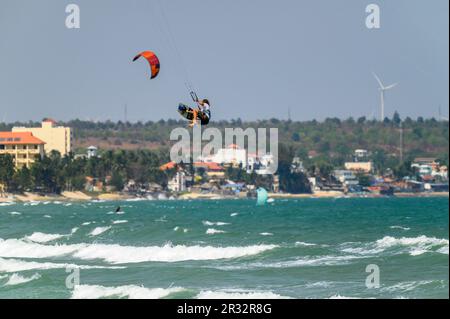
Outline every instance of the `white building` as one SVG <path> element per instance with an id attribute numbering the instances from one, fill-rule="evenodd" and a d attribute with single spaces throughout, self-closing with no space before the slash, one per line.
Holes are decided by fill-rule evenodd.
<path id="1" fill-rule="evenodd" d="M 356 149 L 354 152 L 355 157 L 358 158 L 367 158 L 368 156 L 368 151 L 363 149 Z"/>
<path id="2" fill-rule="evenodd" d="M 272 170 L 269 169 L 274 162 L 275 160 L 273 155 L 271 154 L 265 154 L 258 158 L 259 162 L 259 167 L 256 171 L 257 174 L 262 175 L 269 175 L 273 174 Z"/>
<path id="3" fill-rule="evenodd" d="M 373 163 L 371 162 L 346 162 L 345 165 L 345 169 L 348 170 L 356 172 L 367 173 L 371 173 L 373 170 Z"/>
<path id="4" fill-rule="evenodd" d="M 98 153 L 98 148 L 94 146 L 91 146 L 87 148 L 87 156 L 88 158 L 97 157 Z"/>
<path id="5" fill-rule="evenodd" d="M 230 164 L 234 166 L 238 166 L 247 167 L 247 151 L 238 147 L 240 146 L 233 144 L 225 148 L 219 149 L 217 153 L 204 159 L 205 162 L 212 162 L 223 165 L 226 164 Z"/>
<path id="6" fill-rule="evenodd" d="M 181 171 L 178 171 L 174 177 L 168 183 L 168 189 L 173 192 L 182 192 L 186 191 L 186 176 L 185 172 Z"/>
<path id="7" fill-rule="evenodd" d="M 353 172 L 354 171 L 346 170 L 335 170 L 333 174 L 334 176 L 338 181 L 344 185 L 348 186 L 351 185 L 358 185 L 359 183 L 357 178 Z"/>

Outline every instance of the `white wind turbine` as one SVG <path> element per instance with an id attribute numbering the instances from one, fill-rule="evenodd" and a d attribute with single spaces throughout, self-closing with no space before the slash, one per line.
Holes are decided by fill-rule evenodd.
<path id="1" fill-rule="evenodd" d="M 381 121 L 384 121 L 385 115 L 384 116 L 385 110 L 385 92 L 397 86 L 398 84 L 399 83 L 395 83 L 388 86 L 384 86 L 379 77 L 374 73 L 373 74 L 379 85 L 379 88 L 381 96 Z"/>

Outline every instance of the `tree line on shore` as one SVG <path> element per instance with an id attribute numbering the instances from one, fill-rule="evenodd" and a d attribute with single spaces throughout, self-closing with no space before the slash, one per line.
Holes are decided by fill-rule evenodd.
<path id="1" fill-rule="evenodd" d="M 130 151 L 120 150 L 107 150 L 97 157 L 76 157 L 72 154 L 62 157 L 58 152 L 54 151 L 33 163 L 29 169 L 25 166 L 19 169 L 15 169 L 13 158 L 9 155 L 0 155 L 0 184 L 4 185 L 9 192 L 35 191 L 45 193 L 59 193 L 63 191 L 72 191 L 85 190 L 87 177 L 91 177 L 101 182 L 106 186 L 112 186 L 116 190 L 121 191 L 127 182 L 132 180 L 139 185 L 154 183 L 166 187 L 169 180 L 176 174 L 176 169 L 161 171 L 160 166 L 169 161 L 168 151 L 160 150 L 155 151 L 145 150 Z M 291 172 L 290 167 L 293 154 L 291 149 L 282 146 L 279 158 L 279 166 L 280 188 L 286 192 L 301 193 L 310 192 L 309 184 L 306 175 L 302 173 Z M 225 179 L 264 187 L 270 189 L 273 182 L 273 175 L 263 176 L 253 173 L 247 173 L 245 169 L 231 166 L 224 168 Z M 182 164 L 182 166 L 188 166 L 192 174 L 197 174 L 200 178 L 199 182 L 206 182 L 208 178 L 204 171 L 194 171 L 192 165 Z"/>
<path id="2" fill-rule="evenodd" d="M 400 130 L 402 130 L 404 159 L 411 160 L 419 156 L 430 156 L 439 158 L 443 163 L 448 164 L 449 144 L 449 128 L 448 121 L 443 121 L 432 118 L 426 119 L 422 117 L 415 119 L 408 117 L 403 119 L 396 111 L 392 118 L 386 118 L 382 122 L 364 117 L 344 119 L 328 118 L 321 122 L 314 120 L 300 122 L 296 121 L 273 119 L 257 121 L 243 121 L 239 119 L 227 121 L 219 121 L 213 122 L 209 125 L 217 128 L 223 132 L 225 128 L 231 127 L 250 128 L 279 128 L 279 142 L 293 147 L 297 155 L 303 159 L 307 159 L 309 151 L 313 151 L 335 166 L 339 166 L 351 157 L 354 150 L 360 148 L 369 150 L 378 157 L 377 162 L 380 170 L 398 163 L 400 144 Z M 121 121 L 115 122 L 110 121 L 100 122 L 73 120 L 60 124 L 73 128 L 75 141 L 75 153 L 83 152 L 87 143 L 93 143 L 97 142 L 115 149 L 139 149 L 141 145 L 151 144 L 153 148 L 162 148 L 171 146 L 168 137 L 175 127 L 186 127 L 186 122 L 175 120 L 166 120 L 130 123 Z M 36 121 L 26 123 L 0 123 L 0 131 L 8 131 L 14 126 L 40 126 Z"/>
<path id="3" fill-rule="evenodd" d="M 401 119 L 399 114 L 395 113 L 391 120 L 387 118 L 383 122 L 362 118 L 341 120 L 336 118 L 330 118 L 320 122 L 314 120 L 305 122 L 285 121 L 276 119 L 248 122 L 238 120 L 214 122 L 210 125 L 223 131 L 227 127 L 255 128 L 262 127 L 279 128 L 279 163 L 278 172 L 281 190 L 296 193 L 310 191 L 307 176 L 317 176 L 330 180 L 334 169 L 342 168 L 344 163 L 352 160 L 353 150 L 360 148 L 369 150 L 375 167 L 375 173 L 383 175 L 389 168 L 396 178 L 412 175 L 411 163 L 415 157 L 430 156 L 439 158 L 441 164 L 448 165 L 449 143 L 449 130 L 448 121 L 439 121 L 433 118 L 425 119 L 420 117 L 415 120 L 409 118 Z M 136 145 L 135 150 L 102 150 L 101 157 L 89 159 L 72 155 L 61 157 L 56 151 L 38 161 L 29 169 L 14 170 L 12 159 L 7 156 L 0 156 L 0 182 L 8 187 L 10 191 L 39 190 L 50 192 L 59 192 L 63 190 L 83 190 L 87 175 L 107 182 L 118 190 L 122 189 L 125 182 L 132 179 L 139 183 L 154 182 L 165 186 L 175 171 L 161 172 L 159 166 L 169 161 L 169 150 L 170 144 L 167 138 L 173 128 L 185 126 L 185 122 L 172 120 L 142 123 L 116 122 L 96 122 L 75 120 L 62 124 L 73 128 L 75 137 L 75 146 L 80 145 L 83 140 L 99 139 L 111 143 L 117 140 L 121 143 L 128 143 Z M 229 168 L 224 171 L 230 180 L 268 186 L 273 180 L 249 174 L 242 170 Z M 291 165 L 293 157 L 299 157 L 304 165 L 304 172 L 292 172 Z M 39 123 L 24 123 L 0 124 L 0 131 L 10 130 L 12 126 L 39 126 Z M 155 150 L 140 149 L 139 144 L 150 141 L 156 143 Z M 400 129 L 403 136 L 403 159 L 399 157 L 400 145 Z M 85 153 L 85 148 L 77 148 L 75 153 Z M 363 183 L 367 178 L 360 175 L 360 179 Z"/>

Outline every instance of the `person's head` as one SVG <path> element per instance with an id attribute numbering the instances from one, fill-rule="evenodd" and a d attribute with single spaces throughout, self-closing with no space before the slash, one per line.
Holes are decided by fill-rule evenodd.
<path id="1" fill-rule="evenodd" d="M 202 104 L 209 104 L 207 105 L 211 106 L 209 100 L 207 99 L 203 99 L 202 102 Z"/>

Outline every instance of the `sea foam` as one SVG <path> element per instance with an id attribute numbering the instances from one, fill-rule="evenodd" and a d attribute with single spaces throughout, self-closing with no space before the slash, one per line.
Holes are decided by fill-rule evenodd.
<path id="1" fill-rule="evenodd" d="M 114 287 L 106 287 L 98 285 L 77 285 L 74 290 L 71 297 L 73 299 L 89 299 L 112 298 L 146 299 L 158 299 L 166 297 L 171 294 L 180 292 L 184 290 L 184 288 L 177 287 L 165 288 L 147 288 L 134 285 L 130 285 Z"/>
<path id="2" fill-rule="evenodd" d="M 207 228 L 206 234 L 210 235 L 217 234 L 226 233 L 226 232 L 222 230 L 218 230 L 213 228 L 209 228 L 208 230 Z"/>
<path id="3" fill-rule="evenodd" d="M 116 220 L 111 223 L 115 224 L 119 224 L 128 223 L 128 220 Z"/>
<path id="4" fill-rule="evenodd" d="M 111 230 L 111 226 L 106 226 L 104 227 L 97 227 L 90 232 L 90 236 L 97 236 L 109 230 L 110 228 Z"/>
<path id="5" fill-rule="evenodd" d="M 397 238 L 389 236 L 386 236 L 374 242 L 362 244 L 363 243 L 345 243 L 346 247 L 342 249 L 343 252 L 364 255 L 376 255 L 384 252 L 388 252 L 392 254 L 397 254 L 408 253 L 412 256 L 418 256 L 425 253 L 434 252 L 445 254 L 448 254 L 449 240 L 447 239 L 441 239 L 433 237 L 428 237 L 424 235 L 416 237 L 405 237 Z"/>
<path id="6" fill-rule="evenodd" d="M 36 243 L 27 242 L 23 240 L 13 239 L 4 240 L 0 239 L 0 257 L 13 258 L 50 258 L 68 255 L 84 260 L 92 260 L 99 259 L 112 264 L 149 262 L 177 262 L 191 260 L 205 260 L 230 259 L 259 254 L 263 252 L 279 247 L 275 245 L 258 245 L 235 247 L 191 246 L 167 244 L 163 246 L 149 246 L 145 247 L 131 246 L 123 246 L 115 244 L 73 244 L 47 245 Z"/>
<path id="7" fill-rule="evenodd" d="M 400 238 L 396 238 L 388 236 L 376 241 L 376 246 L 381 249 L 388 249 L 394 247 L 405 247 L 410 248 L 410 254 L 413 256 L 421 255 L 423 253 L 435 251 L 441 254 L 446 247 L 448 252 L 449 243 L 449 239 L 441 239 L 433 237 L 428 237 L 423 235 L 418 237 L 408 238 L 404 237 Z M 439 248 L 436 250 L 434 249 Z"/>
<path id="8" fill-rule="evenodd" d="M 27 283 L 31 281 L 39 279 L 41 276 L 38 274 L 37 273 L 29 277 L 25 277 L 15 273 L 11 275 L 8 280 L 4 285 L 5 286 L 9 286 L 22 284 Z"/>
<path id="9" fill-rule="evenodd" d="M 34 232 L 32 235 L 24 237 L 26 238 L 24 239 L 31 241 L 39 243 L 44 243 L 56 240 L 67 236 L 68 235 L 54 234 L 49 234 L 38 232 Z"/>
<path id="10" fill-rule="evenodd" d="M 223 226 L 231 224 L 229 223 L 224 222 L 218 221 L 220 222 L 203 221 L 202 223 L 206 226 Z"/>
<path id="11" fill-rule="evenodd" d="M 8 259 L 0 258 L 0 272 L 5 272 L 7 273 L 34 270 L 62 269 L 70 268 L 75 269 L 75 268 L 82 269 L 123 269 L 127 267 L 113 266 L 96 266 L 80 265 L 65 263 L 40 262 L 17 260 L 19 259 Z"/>

